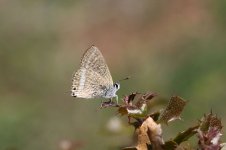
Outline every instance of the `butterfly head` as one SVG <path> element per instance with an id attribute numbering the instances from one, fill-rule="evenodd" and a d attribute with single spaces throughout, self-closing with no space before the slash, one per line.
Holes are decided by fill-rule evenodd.
<path id="1" fill-rule="evenodd" d="M 114 86 L 113 84 L 115 91 L 116 89 L 116 91 L 120 89 L 120 85 L 117 81 L 115 84 L 114 82 Z"/>

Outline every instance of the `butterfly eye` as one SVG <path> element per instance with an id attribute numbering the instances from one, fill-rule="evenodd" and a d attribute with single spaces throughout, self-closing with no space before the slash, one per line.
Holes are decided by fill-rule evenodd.
<path id="1" fill-rule="evenodd" d="M 117 83 L 115 83 L 114 86 L 116 89 L 119 89 L 120 85 Z"/>
<path id="2" fill-rule="evenodd" d="M 72 90 L 76 90 L 76 87 L 73 87 Z"/>

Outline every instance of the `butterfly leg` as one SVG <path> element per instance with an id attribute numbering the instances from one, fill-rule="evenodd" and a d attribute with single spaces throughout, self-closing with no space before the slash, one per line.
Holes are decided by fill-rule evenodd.
<path id="1" fill-rule="evenodd" d="M 110 100 L 105 103 L 114 104 L 113 99 L 114 98 L 110 98 L 108 99 Z M 116 99 L 116 103 L 118 106 L 118 96 L 116 94 L 115 99 Z"/>
<path id="2" fill-rule="evenodd" d="M 118 105 L 118 95 L 115 96 L 116 100 L 116 104 Z"/>

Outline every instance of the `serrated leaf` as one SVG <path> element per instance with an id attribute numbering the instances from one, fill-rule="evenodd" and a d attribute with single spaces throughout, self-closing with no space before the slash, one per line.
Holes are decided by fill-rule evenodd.
<path id="1" fill-rule="evenodd" d="M 141 97 L 145 100 L 150 100 L 157 96 L 157 94 L 152 92 L 148 92 L 146 93 Z"/>
<path id="2" fill-rule="evenodd" d="M 168 122 L 172 121 L 176 119 L 180 119 L 180 116 L 186 104 L 186 101 L 185 101 L 181 98 L 177 96 L 172 96 L 167 106 L 163 112 L 160 117 L 159 122 L 162 122 L 168 124 Z"/>
<path id="3" fill-rule="evenodd" d="M 200 130 L 204 132 L 205 132 L 206 130 L 207 132 L 210 127 L 217 128 L 220 130 L 222 129 L 222 124 L 220 119 L 216 117 L 218 116 L 214 115 L 213 114 L 212 112 L 206 115 L 205 113 L 204 115 L 200 121 Z"/>
<path id="4" fill-rule="evenodd" d="M 157 94 L 150 92 L 148 92 L 144 94 L 139 94 L 136 92 L 129 95 L 130 96 L 125 96 L 123 100 L 124 100 L 125 104 L 126 105 L 123 105 L 119 106 L 118 112 L 122 115 L 128 115 L 129 117 L 138 118 L 142 117 L 147 117 L 147 102 L 151 100 Z M 133 101 L 136 96 L 136 101 L 137 101 L 136 105 L 133 105 L 132 102 Z"/>
<path id="5" fill-rule="evenodd" d="M 132 105 L 132 103 L 138 93 L 136 92 L 133 93 L 129 95 L 124 97 L 123 100 L 126 104 L 128 104 Z"/>
<path id="6" fill-rule="evenodd" d="M 146 103 L 148 102 L 153 98 L 157 95 L 156 94 L 152 92 L 148 92 L 144 94 L 139 96 L 139 97 L 136 104 L 135 104 L 138 108 L 142 109 L 142 105 L 144 104 L 148 104 Z"/>

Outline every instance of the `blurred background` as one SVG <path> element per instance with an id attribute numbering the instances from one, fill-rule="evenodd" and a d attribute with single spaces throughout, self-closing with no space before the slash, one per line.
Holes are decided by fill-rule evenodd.
<path id="1" fill-rule="evenodd" d="M 98 0 L 94 1 L 80 0 L 67 0 L 61 1 L 41 0 L 37 1 L 25 0 L 0 0 L 0 150 L 38 150 L 42 149 L 51 150 L 85 149 L 116 149 L 121 146 L 127 146 L 131 144 L 131 138 L 134 129 L 128 125 L 125 117 L 116 118 L 117 114 L 116 109 L 99 109 L 101 100 L 79 100 L 70 96 L 72 74 L 79 68 L 81 56 L 86 49 L 93 44 L 101 50 L 108 64 L 114 80 L 118 80 L 131 75 L 131 80 L 121 82 L 121 88 L 118 94 L 120 98 L 134 91 L 144 92 L 149 91 L 156 92 L 167 103 L 171 95 L 178 95 L 189 101 L 182 115 L 183 121 L 172 122 L 168 127 L 164 125 L 164 138 L 168 139 L 180 131 L 194 125 L 203 114 L 212 111 L 222 118 L 223 125 L 226 125 L 225 113 L 226 99 L 226 6 L 225 0 L 211 1 L 181 0 L 168 1 L 160 0 L 156 1 L 152 0 Z M 223 134 L 223 141 L 226 141 L 226 136 Z"/>

